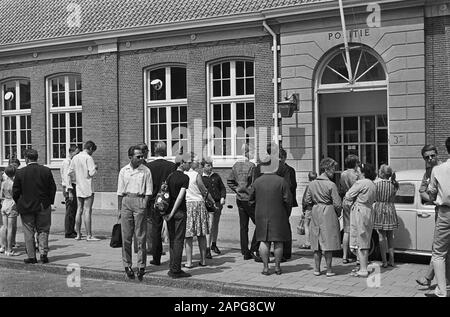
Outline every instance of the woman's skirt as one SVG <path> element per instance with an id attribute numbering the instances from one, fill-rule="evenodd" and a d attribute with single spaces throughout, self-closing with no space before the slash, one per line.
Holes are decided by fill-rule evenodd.
<path id="1" fill-rule="evenodd" d="M 373 223 L 372 208 L 367 206 L 355 203 L 352 207 L 350 215 L 350 248 L 355 249 L 370 249 L 370 245 L 373 227 Z"/>
<path id="2" fill-rule="evenodd" d="M 186 201 L 187 213 L 186 232 L 185 237 L 188 238 L 196 236 L 204 236 L 210 233 L 210 230 L 208 222 L 209 220 L 209 215 L 205 205 L 204 201 Z"/>
<path id="3" fill-rule="evenodd" d="M 375 202 L 374 207 L 374 229 L 388 231 L 393 230 L 398 228 L 398 220 L 395 208 L 394 203 L 390 202 Z"/>

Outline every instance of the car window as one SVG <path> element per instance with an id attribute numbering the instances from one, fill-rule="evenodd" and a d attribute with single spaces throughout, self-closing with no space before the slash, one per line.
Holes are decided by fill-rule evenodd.
<path id="1" fill-rule="evenodd" d="M 414 204 L 415 194 L 415 185 L 411 183 L 400 183 L 399 185 L 399 189 L 397 192 L 395 199 L 395 203 L 402 204 Z"/>

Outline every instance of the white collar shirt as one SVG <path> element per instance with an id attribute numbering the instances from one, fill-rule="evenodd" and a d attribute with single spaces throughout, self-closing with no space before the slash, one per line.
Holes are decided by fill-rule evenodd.
<path id="1" fill-rule="evenodd" d="M 119 174 L 118 180 L 118 184 L 117 195 L 122 196 L 126 193 L 149 196 L 152 195 L 153 185 L 151 173 L 150 169 L 143 164 L 141 164 L 138 168 L 134 169 L 132 168 L 131 164 L 128 164 L 122 168 Z"/>

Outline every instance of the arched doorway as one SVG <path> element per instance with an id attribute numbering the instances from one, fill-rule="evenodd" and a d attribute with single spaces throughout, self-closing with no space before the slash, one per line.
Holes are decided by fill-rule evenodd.
<path id="1" fill-rule="evenodd" d="M 338 47 L 327 53 L 319 64 L 316 72 L 315 89 L 315 154 L 316 170 L 318 170 L 320 160 L 324 157 L 331 157 L 339 163 L 339 173 L 345 169 L 344 162 L 345 157 L 350 154 L 355 154 L 359 156 L 362 162 L 373 164 L 377 167 L 384 163 L 388 164 L 389 160 L 388 131 L 388 79 L 383 60 L 372 50 L 361 44 L 351 44 L 350 49 L 350 62 L 348 67 L 346 62 L 344 47 Z"/>

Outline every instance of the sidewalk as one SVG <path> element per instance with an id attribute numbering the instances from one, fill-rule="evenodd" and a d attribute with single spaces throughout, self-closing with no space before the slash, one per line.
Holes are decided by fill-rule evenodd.
<path id="1" fill-rule="evenodd" d="M 162 257 L 162 266 L 155 266 L 148 264 L 147 271 L 143 282 L 156 285 L 207 290 L 227 295 L 240 296 L 358 296 L 367 297 L 380 296 L 423 297 L 433 291 L 416 285 L 415 278 L 425 273 L 427 266 L 422 264 L 414 264 L 400 263 L 395 268 L 381 269 L 380 280 L 380 287 L 369 287 L 365 278 L 353 277 L 349 275 L 354 265 L 350 264 L 343 265 L 340 258 L 333 258 L 333 269 L 337 276 L 327 278 L 324 274 L 318 277 L 313 275 L 313 261 L 312 250 L 300 250 L 295 245 L 292 259 L 281 265 L 284 274 L 267 276 L 261 275 L 262 263 L 257 263 L 252 260 L 244 261 L 236 245 L 219 244 L 223 254 L 219 255 L 213 254 L 213 260 L 207 260 L 208 267 L 198 267 L 199 255 L 196 241 L 194 247 L 194 263 L 196 267 L 185 270 L 192 274 L 192 278 L 178 279 L 174 280 L 167 276 L 169 258 L 168 253 Z M 15 257 L 8 257 L 0 254 L 0 267 L 10 267 L 47 272 L 56 272 L 68 276 L 67 265 L 75 263 L 81 267 L 81 282 L 85 277 L 126 280 L 121 261 L 121 249 L 114 249 L 109 246 L 109 237 L 97 242 L 77 241 L 73 239 L 66 239 L 61 235 L 50 234 L 50 243 L 49 264 L 24 265 L 23 261 L 25 254 Z M 17 240 L 21 246 L 18 251 L 24 252 L 23 235 L 18 233 Z M 369 281 L 376 282 L 374 273 Z M 164 245 L 164 250 L 167 251 L 168 246 Z M 274 264 L 270 264 L 272 273 Z M 136 262 L 136 254 L 132 260 Z M 148 262 L 152 259 L 149 255 Z M 135 281 L 129 283 L 139 283 Z"/>

